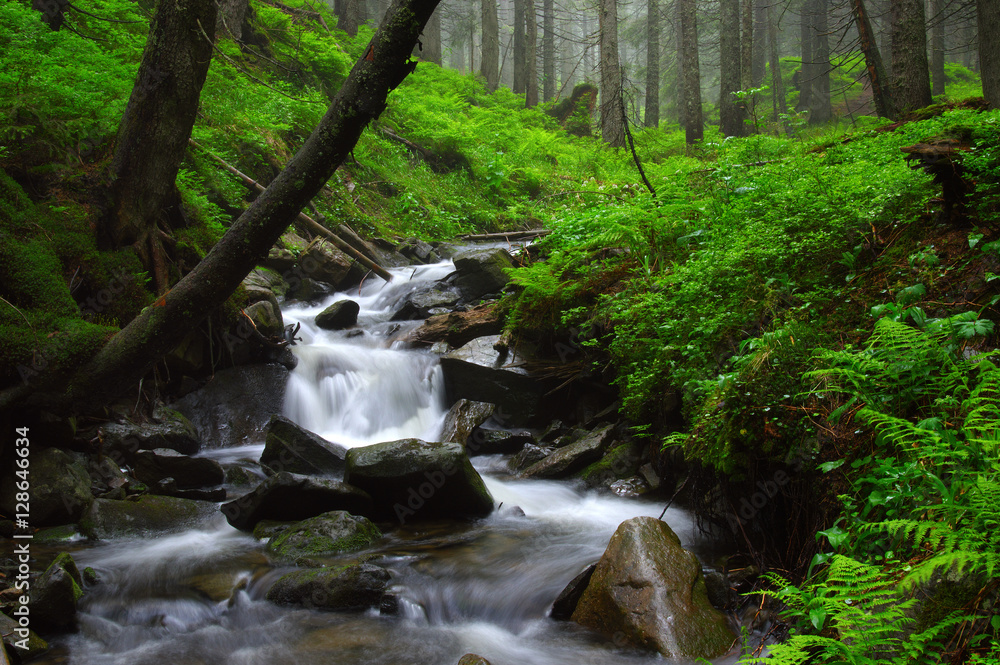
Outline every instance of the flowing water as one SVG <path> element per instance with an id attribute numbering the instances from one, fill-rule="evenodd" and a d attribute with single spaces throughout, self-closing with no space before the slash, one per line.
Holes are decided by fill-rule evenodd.
<path id="1" fill-rule="evenodd" d="M 660 515 L 662 505 L 585 491 L 570 482 L 513 480 L 502 473 L 504 461 L 496 456 L 473 459 L 501 508 L 488 518 L 469 523 L 418 524 L 392 530 L 370 551 L 343 556 L 345 562 L 369 557 L 392 572 L 391 590 L 399 600 L 398 615 L 335 613 L 273 606 L 263 599 L 269 584 L 286 569 L 274 569 L 263 553 L 263 544 L 229 526 L 219 512 L 192 529 L 151 539 L 118 540 L 85 547 L 73 553 L 79 565 L 95 567 L 103 581 L 83 599 L 79 632 L 57 641 L 56 649 L 41 662 L 87 665 L 260 665 L 286 662 L 307 665 L 403 664 L 454 665 L 465 652 L 479 653 L 495 664 L 573 665 L 663 662 L 658 656 L 620 648 L 607 639 L 577 625 L 549 620 L 546 612 L 561 589 L 586 566 L 599 558 L 618 523 L 638 515 Z M 397 271 L 393 284 L 368 283 L 358 293 L 333 295 L 319 306 L 287 306 L 286 321 L 300 322 L 299 364 L 288 381 L 285 410 L 288 417 L 338 443 L 352 447 L 412 436 L 433 440 L 439 433 L 446 408 L 440 369 L 433 353 L 401 349 L 395 339 L 414 323 L 391 323 L 392 310 L 410 289 L 444 276 L 453 268 L 447 263 Z M 319 331 L 311 320 L 327 303 L 349 296 L 361 305 L 359 327 L 364 333 Z M 687 512 L 672 507 L 664 517 L 688 548 L 707 555 L 711 544 L 701 540 Z M 224 464 L 259 456 L 263 445 L 209 451 Z"/>

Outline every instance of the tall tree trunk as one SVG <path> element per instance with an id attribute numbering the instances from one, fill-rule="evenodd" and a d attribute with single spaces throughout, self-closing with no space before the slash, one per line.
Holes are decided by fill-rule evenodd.
<path id="1" fill-rule="evenodd" d="M 800 36 L 801 66 L 799 71 L 797 84 L 799 95 L 795 110 L 799 112 L 806 112 L 811 108 L 812 84 L 815 73 L 813 46 L 814 23 L 813 6 L 811 0 L 803 0 L 800 12 Z"/>
<path id="2" fill-rule="evenodd" d="M 162 294 L 168 286 L 168 276 L 159 226 L 165 207 L 177 202 L 175 181 L 197 113 L 200 95 L 211 61 L 217 9 L 214 0 L 161 0 L 155 12 L 135 83 L 118 129 L 111 166 L 108 210 L 99 221 L 98 236 L 101 244 L 110 247 L 134 246 L 152 274 L 156 291 Z"/>
<path id="3" fill-rule="evenodd" d="M 755 0 L 742 0 L 742 20 L 740 41 L 741 55 L 741 68 L 740 89 L 749 90 L 752 86 L 754 23 L 754 6 Z"/>
<path id="4" fill-rule="evenodd" d="M 387 94 L 404 80 L 416 64 L 408 60 L 420 33 L 437 4 L 437 0 L 394 0 L 376 34 L 338 91 L 321 122 L 280 173 L 233 224 L 199 264 L 154 305 L 147 308 L 114 337 L 73 378 L 68 388 L 56 398 L 88 406 L 104 404 L 109 397 L 133 388 L 161 357 L 172 349 L 212 311 L 224 302 L 296 217 L 300 210 L 315 196 L 354 147 L 363 129 L 385 109 Z"/>
<path id="5" fill-rule="evenodd" d="M 813 7 L 813 25 L 814 29 L 812 53 L 813 61 L 809 121 L 811 125 L 825 124 L 832 119 L 832 111 L 830 89 L 830 53 L 828 29 L 829 0 L 811 0 Z"/>
<path id="6" fill-rule="evenodd" d="M 603 140 L 612 147 L 625 147 L 624 127 L 625 123 L 621 71 L 618 47 L 618 35 L 617 0 L 600 0 L 599 7 L 600 65 L 601 84 L 600 97 L 601 101 L 600 108 L 602 135 Z"/>
<path id="7" fill-rule="evenodd" d="M 770 3 L 767 8 L 769 32 L 769 56 L 772 80 L 771 85 L 773 96 L 773 119 L 776 123 L 783 115 L 787 115 L 788 111 L 780 64 L 778 41 L 778 22 L 772 5 Z M 790 129 L 786 123 L 786 132 Z"/>
<path id="8" fill-rule="evenodd" d="M 217 0 L 217 16 L 215 34 L 227 36 L 237 41 L 242 40 L 242 27 L 249 9 L 249 0 Z"/>
<path id="9" fill-rule="evenodd" d="M 644 114 L 644 126 L 649 127 L 658 127 L 659 123 L 660 99 L 659 85 L 660 69 L 659 65 L 660 55 L 660 32 L 661 26 L 658 0 L 647 0 L 647 42 L 646 65 L 646 94 Z"/>
<path id="10" fill-rule="evenodd" d="M 427 61 L 441 65 L 443 52 L 442 42 L 441 19 L 441 11 L 434 11 L 427 22 L 421 35 L 421 50 L 418 56 Z"/>
<path id="11" fill-rule="evenodd" d="M 336 0 L 334 7 L 335 12 L 338 17 L 338 26 L 349 35 L 353 36 L 357 34 L 358 27 L 367 19 L 365 6 L 363 0 Z"/>
<path id="12" fill-rule="evenodd" d="M 995 0 L 977 0 L 977 19 L 979 39 L 979 61 L 984 97 L 989 102 L 993 108 L 1000 108 L 1000 4 Z"/>
<path id="13" fill-rule="evenodd" d="M 482 22 L 482 45 L 481 71 L 486 81 L 487 89 L 492 92 L 497 89 L 499 82 L 499 25 L 496 0 L 482 0 L 481 4 Z"/>
<path id="14" fill-rule="evenodd" d="M 932 104 L 928 59 L 927 54 L 927 39 L 924 0 L 893 0 L 891 17 L 892 29 L 893 96 L 899 111 L 905 113 Z"/>
<path id="15" fill-rule="evenodd" d="M 678 0 L 681 35 L 681 49 L 684 55 L 682 64 L 683 70 L 683 98 L 686 142 L 692 144 L 703 139 L 704 125 L 701 103 L 701 92 L 696 13 L 696 0 Z"/>
<path id="16" fill-rule="evenodd" d="M 767 45 L 767 3 L 771 0 L 756 0 L 755 9 L 755 16 L 753 34 L 753 57 L 751 79 L 751 88 L 761 87 L 764 81 L 768 56 Z"/>
<path id="17" fill-rule="evenodd" d="M 580 61 L 581 57 L 578 53 L 572 38 L 575 34 L 577 24 L 568 17 L 564 17 L 561 22 L 563 34 L 571 38 L 561 40 L 560 49 L 560 78 L 559 97 L 569 96 L 578 78 L 578 73 L 581 66 Z"/>
<path id="18" fill-rule="evenodd" d="M 555 21 L 554 0 L 543 0 L 543 32 L 542 36 L 543 88 L 542 99 L 546 102 L 550 101 L 555 97 L 557 82 L 555 72 L 555 47 L 554 43 Z"/>
<path id="19" fill-rule="evenodd" d="M 525 6 L 528 0 L 514 0 L 513 48 L 513 84 L 512 89 L 514 93 L 526 93 L 526 37 L 525 32 L 526 10 Z"/>
<path id="20" fill-rule="evenodd" d="M 740 9 L 740 0 L 720 0 L 720 94 L 719 99 L 720 121 L 720 131 L 726 136 L 742 136 L 744 132 L 743 113 L 735 94 L 741 89 Z"/>
<path id="21" fill-rule="evenodd" d="M 865 58 L 867 72 L 878 117 L 894 118 L 896 113 L 893 96 L 889 87 L 889 82 L 871 25 L 870 18 L 863 0 L 851 0 L 852 13 L 859 35 L 860 45 Z"/>
<path id="22" fill-rule="evenodd" d="M 674 41 L 676 49 L 677 75 L 675 87 L 677 94 L 676 106 L 678 119 L 678 123 L 683 130 L 687 128 L 687 107 L 685 93 L 685 73 L 687 65 L 685 56 L 683 26 L 681 19 L 681 0 L 673 0 L 673 5 L 675 20 L 673 21 L 674 27 Z"/>
<path id="23" fill-rule="evenodd" d="M 525 72 L 526 80 L 526 97 L 525 104 L 528 109 L 538 105 L 539 97 L 537 60 L 537 22 L 536 9 L 534 0 L 525 0 L 526 38 Z"/>
<path id="24" fill-rule="evenodd" d="M 932 96 L 945 94 L 946 83 L 945 74 L 945 0 L 930 0 L 931 42 L 931 60 Z"/>

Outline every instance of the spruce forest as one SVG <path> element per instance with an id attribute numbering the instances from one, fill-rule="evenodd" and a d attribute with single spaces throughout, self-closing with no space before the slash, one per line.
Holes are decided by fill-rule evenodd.
<path id="1" fill-rule="evenodd" d="M 0 663 L 514 663 L 641 663 L 662 656 L 684 663 L 1000 664 L 1000 3 L 995 0 L 9 0 L 0 6 L 0 633 Z M 652 563 L 614 564 L 615 547 L 626 561 L 690 560 L 690 578 L 639 578 Z M 603 519 L 613 513 L 578 553 L 562 540 L 575 520 Z M 400 394 L 404 361 L 425 393 L 383 398 L 378 382 Z M 539 532 L 546 510 L 572 494 L 572 507 Z M 342 359 L 316 360 L 321 345 L 354 344 Z M 223 375 L 256 378 L 209 399 Z M 297 383 L 313 377 L 318 397 L 308 402 Z M 541 543 L 506 560 L 518 540 Z M 474 375 L 475 353 L 497 356 Z M 420 404 L 390 424 L 405 398 Z"/>

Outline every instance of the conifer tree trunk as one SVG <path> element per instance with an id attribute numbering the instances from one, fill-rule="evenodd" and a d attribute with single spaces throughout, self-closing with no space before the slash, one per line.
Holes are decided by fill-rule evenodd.
<path id="1" fill-rule="evenodd" d="M 720 94 L 719 98 L 720 130 L 725 136 L 742 136 L 744 132 L 743 114 L 735 94 L 741 89 L 740 4 L 740 0 L 720 0 Z"/>
<path id="2" fill-rule="evenodd" d="M 704 125 L 701 101 L 700 67 L 699 62 L 696 11 L 696 0 L 678 0 L 678 5 L 681 36 L 681 49 L 683 54 L 682 67 L 684 122 L 687 143 L 692 144 L 703 139 Z"/>
<path id="3" fill-rule="evenodd" d="M 600 108 L 602 135 L 603 140 L 612 147 L 625 147 L 624 127 L 625 123 L 622 89 L 621 67 L 619 58 L 617 29 L 618 25 L 617 12 L 617 0 L 600 0 L 599 9 L 600 62 L 601 88 L 600 92 L 601 102 Z"/>
<path id="4" fill-rule="evenodd" d="M 893 97 L 889 86 L 889 82 L 880 52 L 875 39 L 867 9 L 863 0 L 851 0 L 852 13 L 859 36 L 860 46 L 865 57 L 866 67 L 877 115 L 886 118 L 894 118 L 896 114 Z"/>
<path id="5" fill-rule="evenodd" d="M 98 237 L 102 245 L 115 248 L 133 245 L 152 275 L 156 292 L 163 293 L 169 285 L 160 227 L 165 208 L 177 202 L 175 181 L 197 113 L 200 95 L 212 57 L 217 12 L 215 0 L 161 0 L 157 5 L 135 83 L 118 129 L 111 166 L 108 211 L 99 220 Z"/>
<path id="6" fill-rule="evenodd" d="M 314 197 L 354 147 L 363 129 L 385 109 L 386 97 L 416 66 L 409 58 L 420 33 L 439 0 L 394 0 L 374 37 L 335 96 L 323 119 L 281 172 L 234 223 L 200 263 L 156 303 L 145 310 L 116 335 L 72 379 L 68 388 L 53 399 L 91 407 L 105 403 L 109 397 L 132 389 L 149 370 L 234 291 L 305 206 Z"/>
<path id="7" fill-rule="evenodd" d="M 537 21 L 535 4 L 534 0 L 525 0 L 525 20 L 526 24 L 525 39 L 526 44 L 525 65 L 525 104 L 528 109 L 538 105 L 539 98 L 537 60 Z"/>
<path id="8" fill-rule="evenodd" d="M 646 94 L 644 114 L 644 126 L 649 127 L 659 127 L 660 96 L 659 85 L 660 69 L 659 65 L 660 55 L 660 29 L 661 31 L 658 0 L 647 0 L 647 43 L 646 66 Z"/>
<path id="9" fill-rule="evenodd" d="M 441 30 L 441 15 L 440 11 L 435 11 L 427 22 L 420 39 L 421 49 L 418 55 L 426 61 L 441 65 L 443 52 Z"/>
<path id="10" fill-rule="evenodd" d="M 513 43 L 513 83 L 512 90 L 516 93 L 525 93 L 527 85 L 526 76 L 526 36 L 525 32 L 526 12 L 525 7 L 527 0 L 513 0 L 514 8 Z"/>
<path id="11" fill-rule="evenodd" d="M 555 97 L 557 81 L 555 74 L 555 48 L 554 43 L 555 21 L 554 0 L 543 0 L 543 23 L 542 46 L 543 78 L 543 88 L 542 98 L 546 103 Z"/>
<path id="12" fill-rule="evenodd" d="M 893 0 L 891 16 L 892 41 L 893 95 L 898 111 L 904 114 L 932 103 L 931 95 L 929 65 L 927 55 L 927 39 L 924 0 Z"/>
<path id="13" fill-rule="evenodd" d="M 486 81 L 487 89 L 494 92 L 499 84 L 499 25 L 496 0 L 482 0 L 481 4 L 482 22 L 482 46 L 481 71 Z"/>
<path id="14" fill-rule="evenodd" d="M 980 72 L 983 84 L 984 98 L 990 103 L 993 108 L 1000 108 L 1000 4 L 995 0 L 977 0 L 977 19 L 979 39 L 979 56 Z"/>
<path id="15" fill-rule="evenodd" d="M 761 87 L 764 81 L 768 56 L 767 45 L 767 4 L 768 0 L 756 0 L 752 47 L 753 57 L 750 88 Z"/>
<path id="16" fill-rule="evenodd" d="M 932 96 L 944 95 L 946 84 L 945 77 L 945 0 L 930 0 L 931 42 L 931 59 L 930 63 L 932 84 Z"/>
<path id="17" fill-rule="evenodd" d="M 778 44 L 778 22 L 772 5 L 768 4 L 767 12 L 768 16 L 769 36 L 768 40 L 769 44 L 773 109 L 773 120 L 776 122 L 788 112 L 783 80 L 781 71 Z"/>
<path id="18" fill-rule="evenodd" d="M 813 5 L 812 20 L 814 31 L 813 36 L 812 54 L 813 60 L 809 123 L 813 125 L 824 124 L 832 120 L 832 110 L 830 90 L 830 56 L 828 19 L 829 9 L 829 0 L 811 0 Z"/>
<path id="19" fill-rule="evenodd" d="M 795 110 L 799 112 L 807 112 L 811 106 L 812 89 L 815 70 L 813 63 L 814 58 L 813 49 L 813 35 L 814 31 L 813 18 L 813 6 L 811 0 L 803 0 L 800 12 L 800 33 L 801 65 L 798 77 L 798 85 L 799 95 Z"/>
<path id="20" fill-rule="evenodd" d="M 752 87 L 752 75 L 754 43 L 754 6 L 755 0 L 742 0 L 742 20 L 740 40 L 741 54 L 741 68 L 740 89 L 747 90 Z"/>

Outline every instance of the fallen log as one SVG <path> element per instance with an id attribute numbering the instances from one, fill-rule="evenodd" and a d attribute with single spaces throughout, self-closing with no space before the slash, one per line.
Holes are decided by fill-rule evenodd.
<path id="1" fill-rule="evenodd" d="M 536 229 L 525 231 L 514 231 L 484 234 L 468 234 L 460 236 L 463 240 L 476 241 L 507 240 L 517 240 L 531 238 L 540 237 L 550 234 L 552 230 L 546 229 Z"/>

